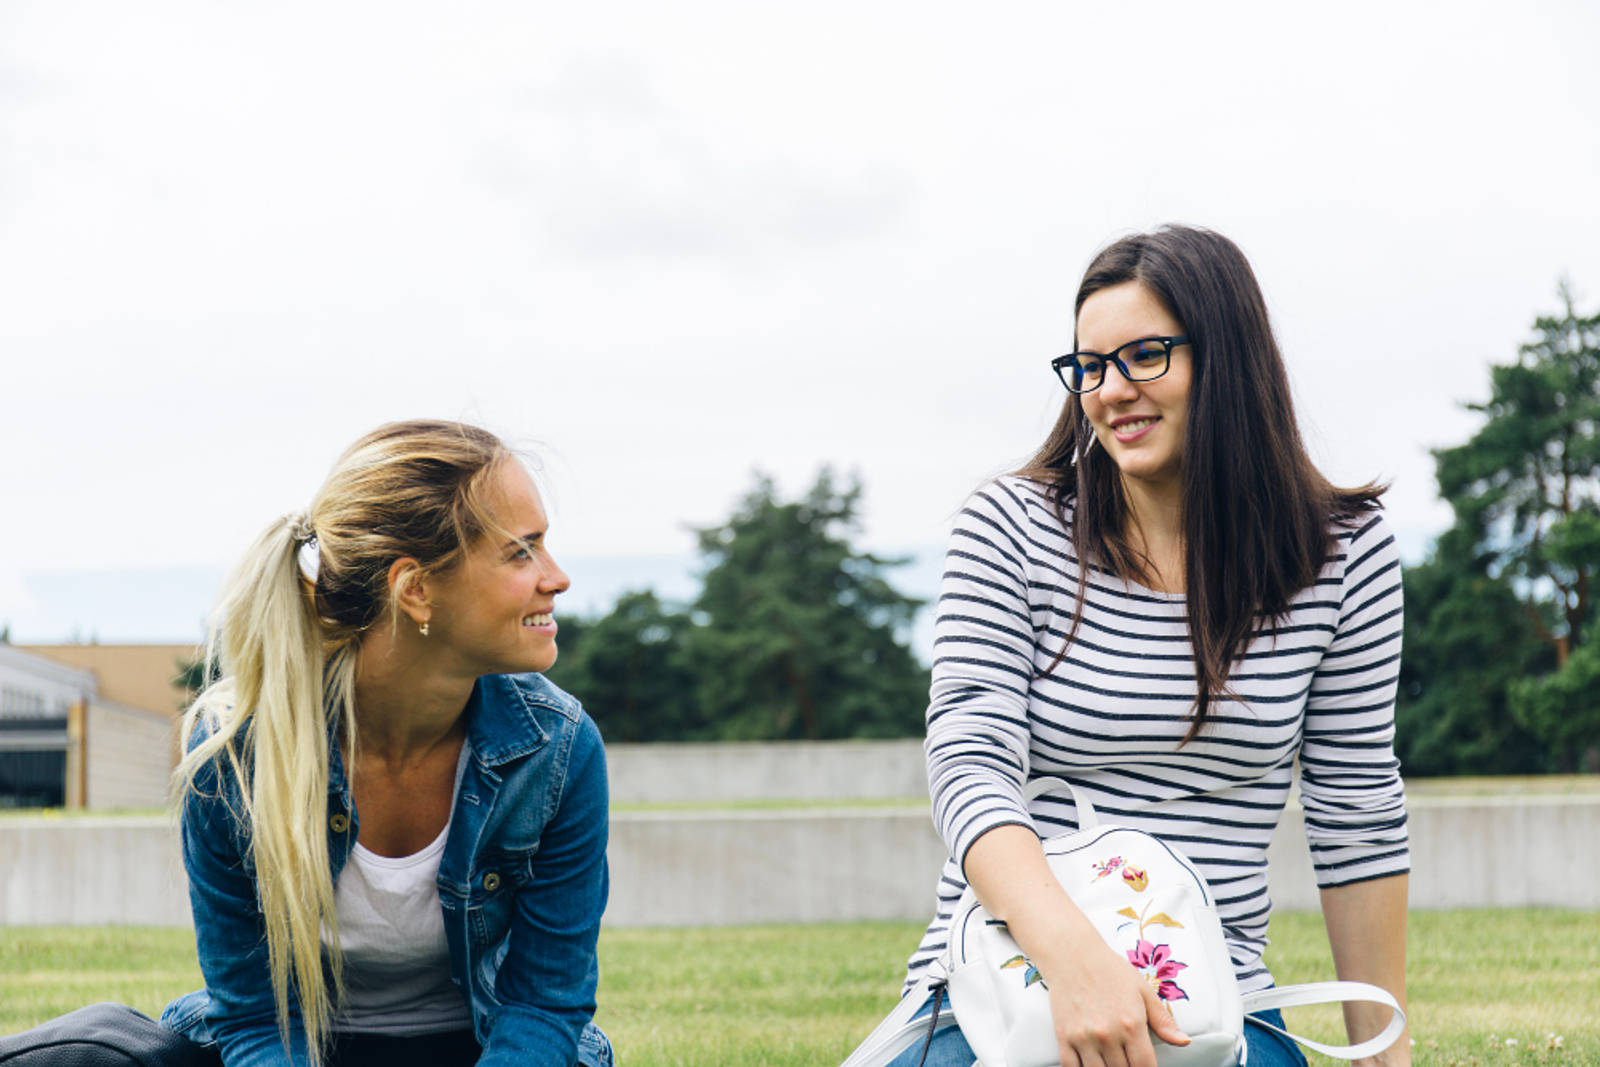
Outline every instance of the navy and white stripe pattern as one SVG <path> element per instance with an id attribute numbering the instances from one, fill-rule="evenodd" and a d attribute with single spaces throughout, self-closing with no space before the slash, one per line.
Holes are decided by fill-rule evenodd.
<path id="1" fill-rule="evenodd" d="M 1336 550 L 1313 585 L 1296 596 L 1277 630 L 1262 628 L 1228 678 L 1233 698 L 1212 702 L 1208 724 L 1197 738 L 1180 747 L 1197 693 L 1183 597 L 1139 587 L 1091 567 L 1083 619 L 1067 658 L 1050 670 L 1069 633 L 1079 574 L 1069 535 L 1037 482 L 1003 476 L 974 495 L 955 522 L 939 600 L 926 748 L 935 822 L 951 851 L 937 888 L 938 911 L 909 966 L 908 985 L 945 947 L 948 918 L 964 887 L 960 861 L 976 838 L 996 826 L 1020 823 L 1046 837 L 1076 829 L 1070 800 L 1044 796 L 1025 809 L 1022 788 L 1029 777 L 1062 776 L 1082 788 L 1106 820 L 1143 829 L 1174 844 L 1194 861 L 1211 885 L 1243 991 L 1265 988 L 1273 980 L 1261 962 L 1269 914 L 1266 849 L 1288 796 L 1297 756 L 1307 835 L 1320 887 L 1406 873 L 1409 861 L 1404 795 L 1392 741 L 1402 626 L 1400 566 L 1393 538 L 1379 511 L 1334 525 Z"/>

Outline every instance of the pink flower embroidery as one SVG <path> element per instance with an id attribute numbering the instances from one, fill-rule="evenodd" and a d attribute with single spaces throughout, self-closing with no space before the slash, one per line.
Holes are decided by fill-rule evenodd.
<path id="1" fill-rule="evenodd" d="M 1129 887 L 1136 891 L 1142 891 L 1148 886 L 1148 876 L 1145 868 L 1130 864 L 1123 868 L 1122 878 Z"/>
<path id="2" fill-rule="evenodd" d="M 1140 971 L 1155 990 L 1162 1001 L 1188 999 L 1186 992 L 1174 981 L 1179 971 L 1186 968 L 1187 964 L 1171 959 L 1171 947 L 1166 944 L 1157 945 L 1140 938 L 1135 949 L 1127 950 L 1129 961 Z"/>
<path id="3" fill-rule="evenodd" d="M 1096 879 L 1102 878 L 1112 873 L 1122 866 L 1124 860 L 1120 857 L 1113 857 L 1105 861 L 1093 863 L 1096 873 Z"/>

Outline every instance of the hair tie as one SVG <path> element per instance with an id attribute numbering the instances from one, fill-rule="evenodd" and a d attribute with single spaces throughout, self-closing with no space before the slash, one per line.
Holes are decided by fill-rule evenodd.
<path id="1" fill-rule="evenodd" d="M 292 515 L 288 517 L 287 523 L 296 544 L 303 544 L 316 539 L 316 533 L 310 521 L 308 514 L 301 512 L 298 517 Z"/>
<path id="2" fill-rule="evenodd" d="M 299 517 L 289 516 L 288 523 L 294 543 L 298 546 L 297 555 L 298 566 L 303 576 L 314 585 L 319 572 L 320 548 L 316 532 L 306 513 L 300 513 Z"/>

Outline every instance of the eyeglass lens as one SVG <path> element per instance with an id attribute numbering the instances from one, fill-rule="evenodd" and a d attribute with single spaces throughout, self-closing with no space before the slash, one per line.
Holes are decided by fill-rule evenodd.
<path id="1" fill-rule="evenodd" d="M 1072 362 L 1065 368 L 1070 372 L 1072 388 L 1077 391 L 1089 391 L 1098 387 L 1104 379 L 1107 363 L 1114 358 L 1122 374 L 1130 381 L 1146 381 L 1160 377 L 1166 370 L 1169 351 L 1167 343 L 1160 339 L 1148 339 L 1135 342 L 1117 349 L 1109 356 L 1092 353 L 1075 353 Z"/>

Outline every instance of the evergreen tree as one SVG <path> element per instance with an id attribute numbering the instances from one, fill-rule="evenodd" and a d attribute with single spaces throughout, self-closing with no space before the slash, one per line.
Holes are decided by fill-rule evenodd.
<path id="1" fill-rule="evenodd" d="M 1405 628 L 1396 729 L 1397 751 L 1408 776 L 1535 773 L 1554 769 L 1553 760 L 1538 738 L 1509 714 L 1509 689 L 1516 680 L 1551 669 L 1554 655 L 1536 633 L 1507 579 L 1489 577 L 1481 560 L 1473 560 L 1471 538 L 1454 529 L 1442 536 L 1430 560 L 1404 572 Z"/>
<path id="2" fill-rule="evenodd" d="M 1552 750 L 1556 770 L 1600 773 L 1600 647 L 1591 641 L 1570 654 L 1565 664 L 1556 672 L 1539 677 L 1518 679 L 1510 687 L 1511 704 L 1518 721 L 1541 739 Z"/>
<path id="3" fill-rule="evenodd" d="M 697 531 L 703 566 L 702 590 L 688 610 L 671 609 L 649 591 L 624 594 L 610 613 L 594 620 L 562 615 L 559 658 L 549 677 L 581 699 L 609 741 L 753 740 L 909 736 L 921 733 L 929 676 L 900 637 L 921 602 L 898 593 L 883 576 L 899 562 L 852 548 L 861 488 L 855 481 L 840 490 L 831 471 L 824 468 L 801 500 L 781 501 L 771 480 L 760 476 L 726 523 Z"/>
<path id="4" fill-rule="evenodd" d="M 699 626 L 692 632 L 691 654 L 708 734 L 732 738 L 825 738 L 907 736 L 920 733 L 929 679 L 899 635 L 921 602 L 896 592 L 883 572 L 904 562 L 854 550 L 845 536 L 856 529 L 860 482 L 838 489 L 832 471 L 824 467 L 803 499 L 780 502 L 771 479 L 761 475 L 726 524 L 698 530 L 700 550 L 707 567 L 694 609 Z"/>
<path id="5" fill-rule="evenodd" d="M 185 691 L 185 706 L 208 685 L 218 679 L 219 674 L 207 675 L 204 652 L 192 658 L 181 658 L 175 662 L 179 672 L 171 679 L 173 685 Z"/>
<path id="6" fill-rule="evenodd" d="M 651 590 L 623 593 L 610 613 L 593 620 L 561 616 L 558 660 L 548 673 L 552 680 L 578 696 L 609 742 L 681 740 L 702 730 L 694 679 L 687 664 L 688 635 L 693 626 L 687 614 L 668 610 Z"/>
<path id="7" fill-rule="evenodd" d="M 1592 586 L 1600 560 L 1600 315 L 1579 316 L 1569 286 L 1559 287 L 1563 313 L 1535 319 L 1535 339 L 1521 348 L 1516 363 L 1493 367 L 1490 401 L 1471 408 L 1487 416 L 1483 427 L 1465 444 L 1435 452 L 1440 491 L 1456 512 L 1455 551 L 1434 561 L 1456 573 L 1457 596 L 1484 594 L 1476 609 L 1505 635 L 1527 628 L 1545 646 L 1552 674 L 1507 683 L 1509 713 L 1555 755 L 1562 769 L 1600 765 L 1600 698 L 1593 683 L 1600 670 L 1591 639 L 1595 610 Z M 1413 643 L 1407 656 L 1432 654 Z M 1485 649 L 1485 655 L 1503 657 L 1504 647 Z"/>

